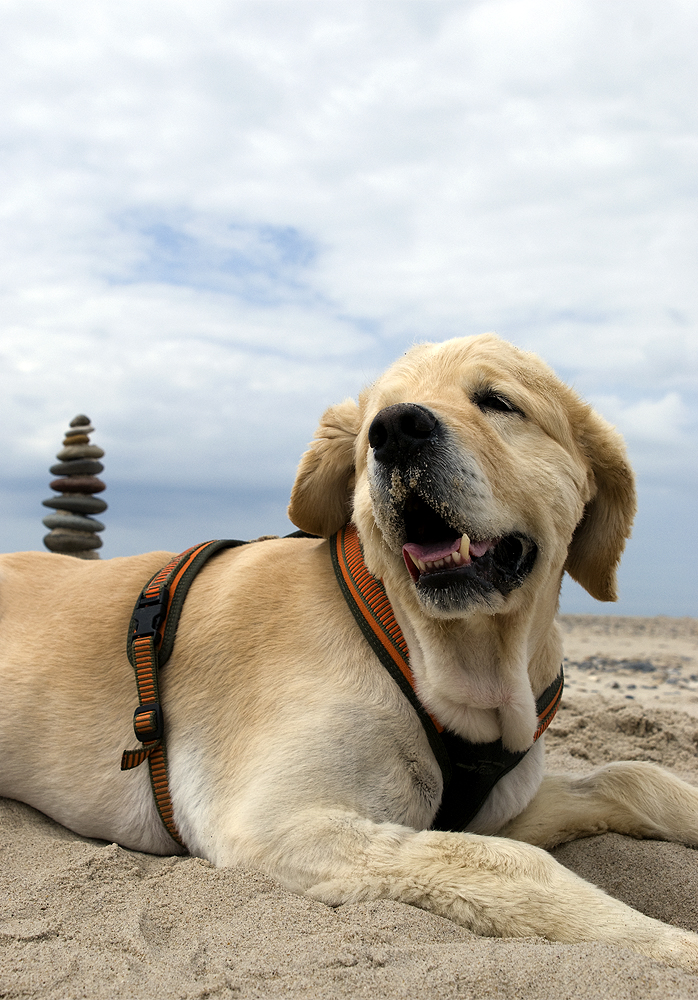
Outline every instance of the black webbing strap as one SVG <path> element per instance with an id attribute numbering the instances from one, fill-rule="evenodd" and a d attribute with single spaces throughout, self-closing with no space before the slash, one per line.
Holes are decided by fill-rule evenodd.
<path id="1" fill-rule="evenodd" d="M 355 526 L 350 523 L 329 539 L 333 568 L 343 595 L 359 627 L 381 662 L 391 675 L 417 712 L 442 773 L 444 788 L 441 804 L 431 828 L 439 830 L 462 831 L 479 810 L 490 791 L 500 779 L 521 761 L 528 751 L 517 753 L 506 750 L 500 739 L 490 744 L 474 744 L 453 733 L 444 730 L 426 711 L 416 695 L 409 663 L 409 650 L 394 615 L 382 583 L 371 574 L 365 565 Z M 563 686 L 562 667 L 557 677 L 536 702 L 539 723 L 533 741 L 540 737 L 552 720 L 560 703 Z"/>
<path id="2" fill-rule="evenodd" d="M 440 737 L 450 758 L 452 769 L 452 778 L 432 825 L 432 829 L 441 830 L 462 831 L 474 817 L 497 782 L 522 761 L 531 748 L 521 752 L 511 752 L 504 747 L 501 738 L 491 743 L 472 743 L 453 733 L 444 730 Z M 540 737 L 554 717 L 562 695 L 563 685 L 562 667 L 558 675 L 536 702 L 539 724 L 534 737 L 534 742 Z"/>

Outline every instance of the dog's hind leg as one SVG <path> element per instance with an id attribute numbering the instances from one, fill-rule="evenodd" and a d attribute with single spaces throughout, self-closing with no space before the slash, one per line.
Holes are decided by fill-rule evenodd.
<path id="1" fill-rule="evenodd" d="M 698 789 L 652 763 L 634 761 L 608 764 L 583 777 L 560 775 L 546 775 L 537 794 L 524 811 L 499 831 L 500 835 L 548 849 L 567 841 L 611 831 L 636 837 L 674 841 L 698 847 Z"/>

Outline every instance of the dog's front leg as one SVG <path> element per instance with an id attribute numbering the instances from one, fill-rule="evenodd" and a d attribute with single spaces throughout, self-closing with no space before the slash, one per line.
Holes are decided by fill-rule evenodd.
<path id="1" fill-rule="evenodd" d="M 538 792 L 527 808 L 500 831 L 502 835 L 548 849 L 574 839 L 611 831 L 636 837 L 668 840 L 698 847 L 698 790 L 655 764 L 647 762 L 634 761 L 608 764 L 583 777 L 549 775 L 545 777 Z"/>
<path id="2" fill-rule="evenodd" d="M 595 941 L 627 947 L 654 958 L 698 972 L 698 936 L 645 916 L 609 896 L 559 865 L 551 856 L 536 847 L 497 837 L 415 830 L 391 823 L 374 823 L 355 814 L 341 811 L 310 811 L 285 824 L 266 853 L 267 868 L 288 885 L 330 905 L 384 898 L 406 902 L 453 920 L 480 935 L 504 937 L 540 936 L 564 943 Z"/>

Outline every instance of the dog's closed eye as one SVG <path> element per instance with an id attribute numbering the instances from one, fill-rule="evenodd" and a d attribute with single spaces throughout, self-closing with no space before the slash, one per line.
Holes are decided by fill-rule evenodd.
<path id="1" fill-rule="evenodd" d="M 490 389 L 482 389 L 477 392 L 473 398 L 473 401 L 483 412 L 490 411 L 513 413 L 525 418 L 525 413 L 509 399 L 501 393 Z"/>

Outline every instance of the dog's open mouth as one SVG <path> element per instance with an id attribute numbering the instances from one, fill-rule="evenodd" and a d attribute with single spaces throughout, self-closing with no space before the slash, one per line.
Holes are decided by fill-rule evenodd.
<path id="1" fill-rule="evenodd" d="M 450 590 L 449 604 L 461 604 L 476 596 L 485 597 L 496 590 L 504 596 L 522 584 L 532 569 L 537 555 L 537 547 L 531 539 L 519 532 L 492 538 L 473 538 L 456 530 L 432 507 L 414 494 L 407 499 L 404 511 L 405 542 L 402 551 L 406 566 L 418 590 L 425 596 L 429 594 L 436 598 L 436 591 Z"/>
<path id="2" fill-rule="evenodd" d="M 409 542 L 403 546 L 403 554 L 408 569 L 415 583 L 422 576 L 437 572 L 471 564 L 474 559 L 480 558 L 496 546 L 497 540 L 490 539 L 478 541 L 473 541 L 465 534 L 451 542 L 445 541 L 427 545 Z"/>

